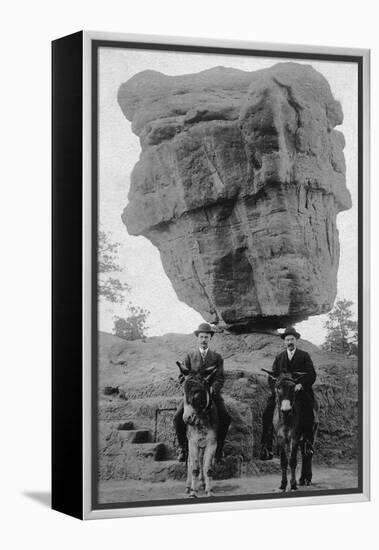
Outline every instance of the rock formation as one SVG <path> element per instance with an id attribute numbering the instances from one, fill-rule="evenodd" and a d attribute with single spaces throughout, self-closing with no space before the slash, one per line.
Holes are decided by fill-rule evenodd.
<path id="1" fill-rule="evenodd" d="M 175 362 L 184 358 L 185 353 L 194 346 L 194 335 L 173 334 L 134 341 L 126 341 L 101 332 L 99 338 L 99 473 L 100 479 L 143 479 L 157 482 L 185 476 L 185 468 L 175 460 L 175 448 L 177 444 L 173 427 L 173 416 L 182 398 L 182 389 L 178 381 L 178 371 Z M 279 335 L 250 333 L 252 334 L 216 334 L 212 340 L 212 347 L 224 356 L 226 380 L 222 391 L 232 419 L 225 446 L 226 465 L 215 473 L 218 478 L 235 477 L 244 474 L 266 473 L 273 464 L 259 461 L 262 415 L 269 392 L 267 377 L 262 368 L 270 370 L 275 355 L 284 347 Z M 358 418 L 358 375 L 357 358 L 327 352 L 301 339 L 298 346 L 309 352 L 316 368 L 317 378 L 314 388 L 320 407 L 320 424 L 315 450 L 315 462 L 327 464 L 356 463 L 359 451 Z M 120 388 L 119 394 L 106 395 L 103 390 L 110 385 Z M 131 440 L 140 434 L 139 444 Z"/>
<path id="2" fill-rule="evenodd" d="M 290 63 L 279 63 L 270 68 L 249 73 L 234 69 L 220 67 L 190 75 L 170 77 L 154 71 L 140 72 L 119 88 L 118 101 L 135 134 L 139 136 L 142 152 L 132 174 L 128 203 L 123 214 L 123 220 L 130 234 L 146 236 L 159 250 L 164 268 L 179 298 L 194 308 L 208 321 L 231 328 L 250 331 L 255 326 L 276 328 L 331 310 L 336 294 L 336 278 L 339 260 L 339 243 L 336 222 L 337 213 L 351 207 L 350 195 L 345 185 L 344 136 L 334 128 L 343 121 L 341 106 L 333 97 L 327 80 L 309 65 Z"/>

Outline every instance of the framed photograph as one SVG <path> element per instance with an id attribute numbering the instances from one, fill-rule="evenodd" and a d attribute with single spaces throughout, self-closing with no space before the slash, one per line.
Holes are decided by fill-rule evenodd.
<path id="1" fill-rule="evenodd" d="M 369 500 L 369 50 L 79 32 L 53 42 L 53 477 L 53 509 L 84 519 Z"/>

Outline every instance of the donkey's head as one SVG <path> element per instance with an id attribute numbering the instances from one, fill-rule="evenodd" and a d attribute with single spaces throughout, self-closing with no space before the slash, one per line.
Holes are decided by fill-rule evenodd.
<path id="1" fill-rule="evenodd" d="M 183 418 L 186 423 L 195 423 L 195 419 L 207 412 L 211 404 L 211 400 L 210 381 L 214 372 L 214 367 L 208 372 L 201 374 L 197 371 L 186 368 L 183 364 L 177 362 L 177 366 L 179 367 L 181 373 L 184 377 L 184 413 Z"/>
<path id="2" fill-rule="evenodd" d="M 272 372 L 262 369 L 269 374 L 270 378 L 275 379 L 275 387 L 276 401 L 279 407 L 279 410 L 283 413 L 290 413 L 293 409 L 296 394 L 295 389 L 296 385 L 300 380 L 305 373 L 301 372 L 285 373 L 281 373 L 278 375 L 276 375 Z"/>
<path id="3" fill-rule="evenodd" d="M 280 411 L 284 413 L 288 413 L 293 410 L 293 406 L 295 399 L 295 390 L 296 382 L 292 375 L 287 373 L 283 373 L 276 379 L 275 388 L 276 398 Z"/>

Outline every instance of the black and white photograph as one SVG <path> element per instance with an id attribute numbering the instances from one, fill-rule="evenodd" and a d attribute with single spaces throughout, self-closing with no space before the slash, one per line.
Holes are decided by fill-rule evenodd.
<path id="1" fill-rule="evenodd" d="M 97 152 L 93 181 L 96 203 L 96 286 L 92 295 L 96 314 L 92 371 L 93 406 L 92 455 L 94 508 L 129 507 L 347 495 L 362 492 L 362 158 L 361 137 L 362 78 L 360 62 L 354 56 L 254 51 L 113 43 L 98 42 L 93 51 L 96 121 L 92 129 Z"/>
<path id="2" fill-rule="evenodd" d="M 22 0 L 2 6 L 2 242 L 2 442 L 0 456 L 2 483 L 0 547 L 7 549 L 47 550 L 128 548 L 142 550 L 262 550 L 289 548 L 351 550 L 375 546 L 379 505 L 379 392 L 379 312 L 377 236 L 379 229 L 378 145 L 379 37 L 375 4 L 366 0 L 356 3 L 320 1 L 222 2 L 160 0 L 93 2 L 68 0 L 64 3 Z"/>

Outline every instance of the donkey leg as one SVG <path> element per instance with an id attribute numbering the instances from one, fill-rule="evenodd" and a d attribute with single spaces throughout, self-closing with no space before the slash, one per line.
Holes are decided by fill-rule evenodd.
<path id="1" fill-rule="evenodd" d="M 186 483 L 185 494 L 189 495 L 191 491 L 192 477 L 192 472 L 191 459 L 189 455 L 188 454 L 187 463 L 187 474 Z"/>
<path id="2" fill-rule="evenodd" d="M 282 443 L 280 447 L 280 455 L 281 469 L 282 475 L 281 484 L 279 489 L 283 491 L 285 491 L 287 486 L 287 471 L 288 463 L 287 452 L 285 443 Z"/>
<path id="3" fill-rule="evenodd" d="M 185 494 L 189 495 L 191 491 L 192 479 L 191 453 L 189 452 L 190 446 L 191 432 L 189 426 L 187 426 L 187 445 L 188 449 L 187 458 L 187 474 L 186 483 Z"/>
<path id="4" fill-rule="evenodd" d="M 198 487 L 199 491 L 203 491 L 205 488 L 205 480 L 204 463 L 204 459 L 205 451 L 202 447 L 199 451 L 199 467 L 200 471 L 199 476 L 199 485 Z"/>
<path id="5" fill-rule="evenodd" d="M 298 443 L 292 444 L 290 459 L 289 463 L 291 471 L 291 477 L 290 482 L 291 490 L 297 490 L 296 475 L 297 459 Z"/>
<path id="6" fill-rule="evenodd" d="M 192 481 L 192 457 L 190 451 L 189 453 L 190 446 L 190 442 L 188 439 L 188 445 L 187 466 L 187 474 L 186 483 L 185 494 L 190 495 L 191 491 Z"/>
<path id="7" fill-rule="evenodd" d="M 306 482 L 306 462 L 307 458 L 305 454 L 305 445 L 304 440 L 301 440 L 300 445 L 301 454 L 302 458 L 301 473 L 299 481 L 299 486 L 304 486 Z"/>
<path id="8" fill-rule="evenodd" d="M 306 481 L 306 485 L 310 485 L 312 481 L 312 462 L 313 456 L 309 456 L 307 461 Z"/>
<path id="9" fill-rule="evenodd" d="M 189 449 L 189 454 L 191 466 L 191 483 L 190 496 L 194 498 L 197 497 L 198 486 L 199 468 L 199 454 L 197 444 L 191 441 L 190 440 Z"/>
<path id="10" fill-rule="evenodd" d="M 302 452 L 302 468 L 300 480 L 299 482 L 302 486 L 311 484 L 312 476 L 312 455 L 309 455 L 306 451 L 306 446 L 304 441 L 301 448 Z"/>
<path id="11" fill-rule="evenodd" d="M 204 459 L 204 466 L 205 486 L 206 496 L 213 496 L 212 484 L 213 478 L 213 462 L 216 451 L 217 445 L 217 440 L 213 443 L 208 444 L 205 450 Z"/>
<path id="12" fill-rule="evenodd" d="M 311 455 L 307 457 L 307 467 L 306 471 L 305 480 L 306 485 L 310 485 L 312 481 L 312 462 L 314 454 L 313 452 Z M 316 439 L 318 428 L 318 422 L 315 422 L 313 429 L 313 437 L 312 444 L 314 445 Z"/>
<path id="13" fill-rule="evenodd" d="M 309 479 L 310 475 L 311 462 L 311 458 L 307 453 L 305 449 L 303 456 L 303 463 L 302 474 L 301 485 L 309 485 L 310 483 Z"/>

